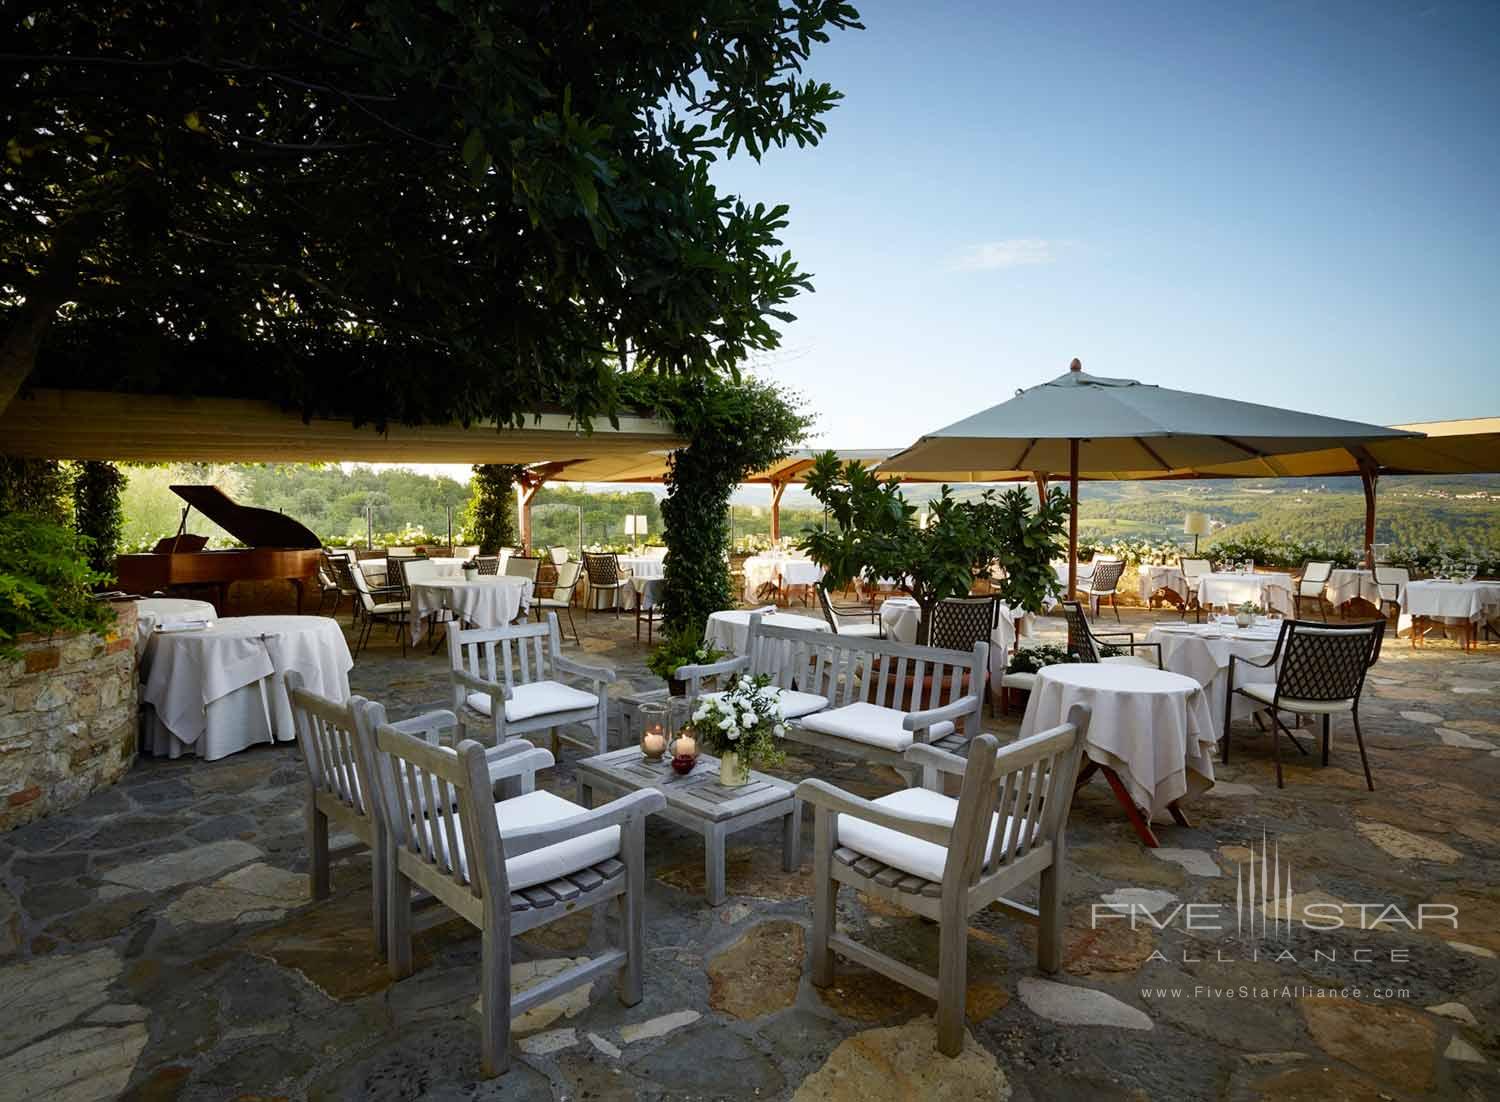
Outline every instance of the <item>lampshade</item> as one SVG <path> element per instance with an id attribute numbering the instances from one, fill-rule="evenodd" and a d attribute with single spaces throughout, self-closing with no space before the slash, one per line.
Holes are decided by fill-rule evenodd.
<path id="1" fill-rule="evenodd" d="M 1211 530 L 1210 525 L 1210 519 L 1207 514 L 1203 512 L 1192 511 L 1185 514 L 1183 530 L 1185 534 L 1200 536 L 1208 534 Z"/>
<path id="2" fill-rule="evenodd" d="M 645 536 L 648 531 L 648 519 L 646 515 L 635 515 L 636 526 L 635 533 L 638 536 Z"/>
<path id="3" fill-rule="evenodd" d="M 626 515 L 624 519 L 624 531 L 626 535 L 637 535 L 636 522 L 637 518 L 636 515 Z"/>

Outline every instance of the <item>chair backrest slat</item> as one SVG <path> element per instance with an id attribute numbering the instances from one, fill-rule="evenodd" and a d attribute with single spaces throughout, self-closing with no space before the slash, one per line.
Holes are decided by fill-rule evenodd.
<path id="1" fill-rule="evenodd" d="M 305 768 L 313 791 L 332 798 L 365 818 L 371 818 L 368 802 L 368 789 L 362 786 L 356 768 L 356 709 L 363 698 L 355 697 L 343 705 L 308 691 L 303 676 L 292 669 L 283 675 Z"/>

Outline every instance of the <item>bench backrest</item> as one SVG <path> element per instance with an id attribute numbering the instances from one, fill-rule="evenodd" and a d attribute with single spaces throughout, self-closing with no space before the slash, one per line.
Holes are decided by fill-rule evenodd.
<path id="1" fill-rule="evenodd" d="M 767 675 L 773 684 L 827 697 L 832 708 L 862 702 L 909 711 L 922 711 L 951 701 L 939 699 L 946 687 L 951 698 L 966 692 L 976 694 L 975 724 L 971 729 L 977 731 L 990 644 L 981 640 L 966 652 L 879 639 L 795 629 L 766 624 L 760 614 L 752 614 L 747 635 L 748 676 Z"/>

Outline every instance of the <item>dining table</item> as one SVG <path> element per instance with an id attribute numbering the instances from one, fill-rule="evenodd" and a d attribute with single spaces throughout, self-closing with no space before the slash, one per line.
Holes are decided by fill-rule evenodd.
<path id="1" fill-rule="evenodd" d="M 446 611 L 467 627 L 494 628 L 510 623 L 530 608 L 535 583 L 529 578 L 500 574 L 495 575 L 478 575 L 473 578 L 430 576 L 410 583 L 411 611 L 409 628 L 411 641 L 415 644 L 440 613 Z"/>
<path id="2" fill-rule="evenodd" d="M 1217 571 L 1203 574 L 1198 581 L 1197 596 L 1199 605 L 1204 608 L 1217 607 L 1236 608 L 1248 602 L 1290 617 L 1294 612 L 1293 592 L 1295 583 L 1290 573 L 1255 571 Z"/>
<path id="3" fill-rule="evenodd" d="M 774 585 L 779 597 L 792 587 L 811 587 L 821 580 L 825 568 L 804 556 L 772 551 L 749 556 L 741 563 L 745 581 L 743 598 L 748 604 L 761 600 L 762 586 Z"/>
<path id="4" fill-rule="evenodd" d="M 144 675 L 144 659 L 156 631 L 196 630 L 218 620 L 216 607 L 207 601 L 182 598 L 152 597 L 135 602 L 137 614 L 136 633 L 136 650 L 139 668 Z"/>
<path id="5" fill-rule="evenodd" d="M 989 669 L 991 686 L 998 686 L 1018 637 L 1031 635 L 1034 625 L 1034 618 L 1023 610 L 1012 610 L 1005 602 L 998 602 L 998 620 L 990 635 Z M 911 644 L 916 641 L 920 619 L 920 605 L 913 597 L 897 596 L 886 599 L 880 606 L 879 617 L 883 635 L 889 640 Z"/>
<path id="6" fill-rule="evenodd" d="M 1192 678 L 1207 693 L 1211 715 L 1216 724 L 1222 724 L 1226 699 L 1229 695 L 1228 670 L 1231 656 L 1261 663 L 1275 652 L 1281 629 L 1280 622 L 1258 616 L 1251 626 L 1241 628 L 1230 618 L 1222 620 L 1215 616 L 1203 623 L 1156 623 L 1146 635 L 1145 643 L 1160 645 L 1163 669 Z M 1277 670 L 1236 663 L 1236 684 L 1275 683 Z M 1234 696 L 1233 719 L 1247 718 L 1262 706 L 1244 696 Z"/>
<path id="7" fill-rule="evenodd" d="M 209 626 L 193 631 L 156 632 L 150 644 L 151 663 L 142 691 L 144 740 L 147 752 L 172 759 L 190 754 L 211 762 L 259 743 L 294 740 L 296 731 L 282 675 L 291 669 L 300 672 L 309 691 L 341 703 L 349 698 L 348 672 L 354 664 L 342 629 L 332 618 L 313 615 L 222 617 Z"/>
<path id="8" fill-rule="evenodd" d="M 1373 572 L 1367 569 L 1345 568 L 1334 568 L 1325 584 L 1324 594 L 1330 605 L 1337 609 L 1352 601 L 1359 599 L 1379 608 L 1380 602 L 1380 593 L 1375 581 Z"/>
<path id="9" fill-rule="evenodd" d="M 1150 564 L 1142 563 L 1137 566 L 1139 592 L 1142 602 L 1149 607 L 1154 597 L 1161 593 L 1170 593 L 1173 603 L 1184 604 L 1188 595 L 1186 579 L 1179 565 L 1175 564 Z"/>
<path id="10" fill-rule="evenodd" d="M 758 611 L 762 617 L 762 622 L 768 626 L 813 632 L 826 632 L 830 630 L 826 622 L 815 617 L 775 611 L 775 605 L 768 608 L 743 610 L 722 610 L 710 614 L 704 633 L 705 641 L 726 652 L 737 655 L 746 655 L 750 617 Z"/>
<path id="11" fill-rule="evenodd" d="M 1182 674 L 1124 663 L 1071 663 L 1044 667 L 1037 673 L 1019 733 L 1023 739 L 1063 723 L 1072 704 L 1084 704 L 1092 711 L 1084 749 L 1086 761 L 1079 775 L 1080 787 L 1098 772 L 1105 777 L 1141 841 L 1152 849 L 1160 845 L 1151 823 L 1168 818 L 1183 826 L 1190 825 L 1180 802 L 1213 786 L 1213 758 L 1217 734 L 1206 693 L 1197 681 Z"/>
<path id="12" fill-rule="evenodd" d="M 1409 630 L 1413 647 L 1419 646 L 1433 623 L 1440 623 L 1457 631 L 1463 649 L 1468 650 L 1476 647 L 1479 627 L 1500 621 L 1500 581 L 1430 579 L 1410 582 L 1401 590 L 1398 632 Z"/>

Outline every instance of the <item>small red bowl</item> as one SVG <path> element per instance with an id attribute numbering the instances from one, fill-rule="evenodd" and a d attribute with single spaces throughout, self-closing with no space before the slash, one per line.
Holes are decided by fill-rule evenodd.
<path id="1" fill-rule="evenodd" d="M 682 755 L 677 755 L 671 759 L 671 766 L 674 771 L 680 775 L 684 775 L 692 771 L 697 762 L 696 756 Z"/>

